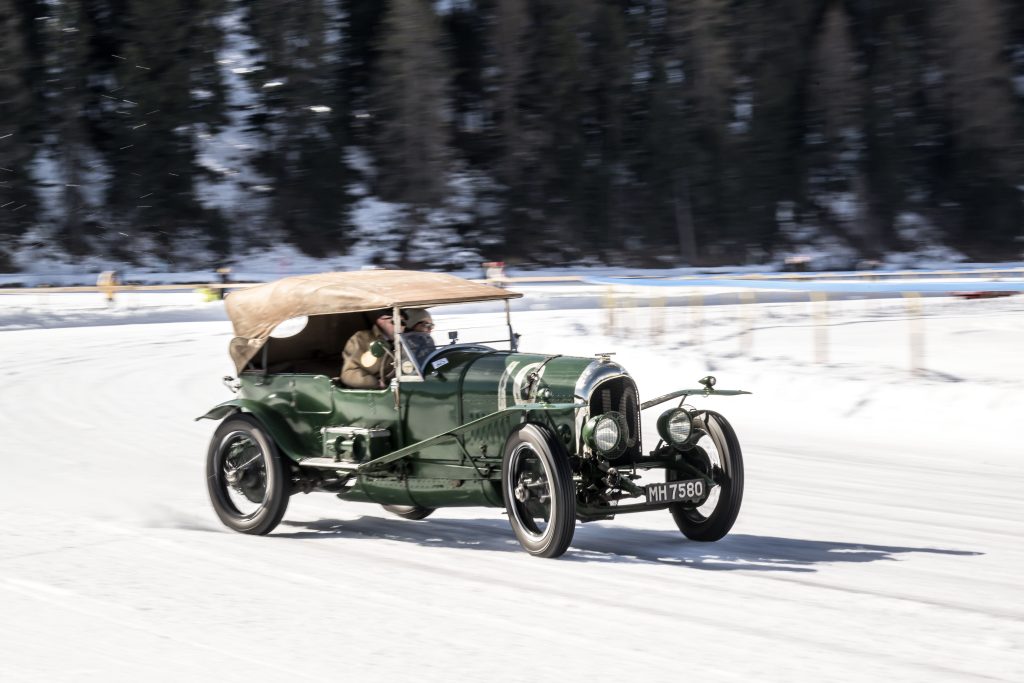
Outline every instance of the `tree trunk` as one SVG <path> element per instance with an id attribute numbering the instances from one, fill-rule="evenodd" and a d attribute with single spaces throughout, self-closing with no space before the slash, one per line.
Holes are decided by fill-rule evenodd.
<path id="1" fill-rule="evenodd" d="M 673 198 L 674 214 L 680 257 L 684 263 L 691 265 L 695 264 L 697 253 L 697 244 L 690 195 L 689 183 L 685 173 L 678 171 L 674 174 L 673 187 Z"/>

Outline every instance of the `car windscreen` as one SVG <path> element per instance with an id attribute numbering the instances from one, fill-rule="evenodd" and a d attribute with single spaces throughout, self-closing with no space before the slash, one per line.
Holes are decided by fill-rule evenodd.
<path id="1" fill-rule="evenodd" d="M 428 358 L 433 354 L 436 349 L 436 345 L 430 334 L 419 332 L 405 332 L 399 335 L 403 348 L 403 355 L 412 361 L 421 376 Z"/>

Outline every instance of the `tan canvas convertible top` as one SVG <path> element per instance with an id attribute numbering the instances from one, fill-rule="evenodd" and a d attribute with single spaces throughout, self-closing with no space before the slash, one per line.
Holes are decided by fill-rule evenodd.
<path id="1" fill-rule="evenodd" d="M 258 353 L 275 327 L 284 321 L 305 316 L 369 311 L 395 307 L 427 306 L 454 303 L 517 299 L 521 294 L 441 273 L 387 270 L 347 271 L 290 277 L 230 293 L 224 303 L 236 335 L 230 345 L 230 354 L 239 372 Z"/>

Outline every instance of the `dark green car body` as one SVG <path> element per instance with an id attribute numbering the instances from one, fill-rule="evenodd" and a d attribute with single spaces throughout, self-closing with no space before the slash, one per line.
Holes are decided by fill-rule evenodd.
<path id="1" fill-rule="evenodd" d="M 238 397 L 214 408 L 203 417 L 221 418 L 237 410 L 253 413 L 266 427 L 283 453 L 298 466 L 329 470 L 336 464 L 340 471 L 357 473 L 357 482 L 342 495 L 345 499 L 433 508 L 452 506 L 504 506 L 500 490 L 502 447 L 515 426 L 526 421 L 542 423 L 559 436 L 567 452 L 579 452 L 577 421 L 586 415 L 586 401 L 575 393 L 581 376 L 627 377 L 618 364 L 587 358 L 538 355 L 486 349 L 476 345 L 457 345 L 439 348 L 432 361 L 447 360 L 439 371 L 432 371 L 420 381 L 402 381 L 384 390 L 348 389 L 324 374 L 243 372 L 239 376 Z M 544 369 L 534 386 L 523 384 L 537 367 Z M 347 438 L 338 431 L 355 431 L 361 439 Z M 381 460 L 395 452 L 408 454 L 396 459 Z"/>

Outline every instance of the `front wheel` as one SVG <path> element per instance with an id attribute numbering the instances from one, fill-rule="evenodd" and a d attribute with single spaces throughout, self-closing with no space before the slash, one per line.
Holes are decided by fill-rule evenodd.
<path id="1" fill-rule="evenodd" d="M 226 420 L 215 431 L 208 453 L 206 473 L 208 490 L 215 512 L 224 524 L 234 530 L 247 534 L 264 535 L 273 530 L 284 516 L 289 500 L 289 484 L 288 471 L 272 439 L 267 435 L 259 421 L 247 414 L 238 414 Z"/>
<path id="2" fill-rule="evenodd" d="M 687 463 L 690 467 L 711 478 L 714 483 L 703 503 L 697 507 L 681 503 L 672 503 L 670 511 L 680 531 L 688 538 L 695 541 L 710 542 L 720 540 L 730 531 L 738 515 L 743 497 L 744 475 L 741 448 L 735 432 L 723 416 L 711 411 L 703 411 L 693 426 L 703 429 L 704 433 L 693 448 L 684 454 Z M 669 481 L 694 478 L 693 470 L 668 470 L 666 476 Z"/>
<path id="3" fill-rule="evenodd" d="M 568 549 L 575 530 L 575 487 L 568 457 L 560 443 L 546 428 L 532 424 L 525 424 L 516 429 L 507 440 L 503 453 L 502 474 L 502 490 L 510 524 L 521 546 L 532 555 L 549 558 L 558 557 Z"/>

